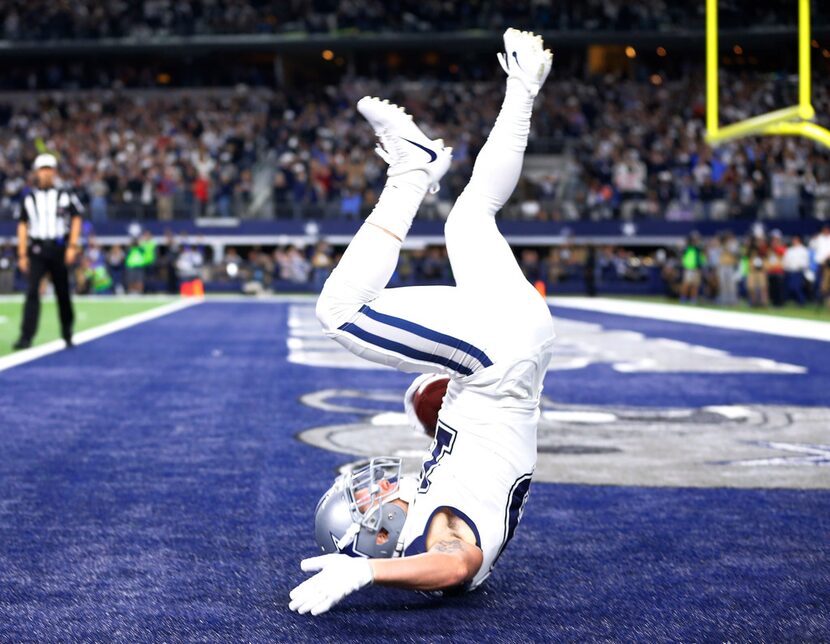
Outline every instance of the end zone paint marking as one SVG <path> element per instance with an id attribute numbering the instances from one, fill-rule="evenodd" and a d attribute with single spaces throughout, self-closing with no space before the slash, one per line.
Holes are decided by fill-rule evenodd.
<path id="1" fill-rule="evenodd" d="M 182 299 L 149 310 L 126 316 L 90 329 L 79 332 L 73 336 L 73 340 L 76 345 L 84 344 L 105 336 L 131 327 L 199 304 L 203 300 L 193 299 Z M 0 358 L 0 373 L 19 365 L 24 364 L 59 351 L 64 350 L 65 344 L 63 340 L 59 339 L 5 356 Z"/>

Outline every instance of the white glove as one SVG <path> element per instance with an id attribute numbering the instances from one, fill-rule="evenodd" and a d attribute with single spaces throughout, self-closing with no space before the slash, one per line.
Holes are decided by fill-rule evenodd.
<path id="1" fill-rule="evenodd" d="M 316 572 L 318 573 L 291 590 L 289 608 L 301 614 L 310 613 L 315 616 L 325 612 L 350 594 L 372 583 L 373 573 L 369 559 L 354 558 L 344 554 L 329 554 L 305 559 L 301 563 L 300 568 L 306 572 Z"/>

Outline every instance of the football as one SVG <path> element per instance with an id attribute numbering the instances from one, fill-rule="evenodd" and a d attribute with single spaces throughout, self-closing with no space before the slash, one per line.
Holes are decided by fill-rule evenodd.
<path id="1" fill-rule="evenodd" d="M 439 376 L 428 380 L 420 387 L 415 392 L 413 398 L 413 407 L 417 417 L 430 437 L 434 437 L 437 425 L 439 411 L 440 411 L 449 381 L 449 377 L 441 377 Z"/>

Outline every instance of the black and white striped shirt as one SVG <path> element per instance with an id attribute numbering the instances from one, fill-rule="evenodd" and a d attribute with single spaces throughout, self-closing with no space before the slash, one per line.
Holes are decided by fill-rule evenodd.
<path id="1" fill-rule="evenodd" d="M 24 189 L 16 208 L 15 215 L 18 220 L 28 225 L 29 237 L 35 240 L 62 240 L 68 236 L 70 229 L 70 221 L 72 217 L 83 215 L 84 208 L 77 196 L 65 189 L 52 187 L 48 189 L 30 188 Z"/>

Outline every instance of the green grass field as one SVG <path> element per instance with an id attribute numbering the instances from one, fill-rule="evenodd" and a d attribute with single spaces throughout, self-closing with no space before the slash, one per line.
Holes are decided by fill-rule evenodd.
<path id="1" fill-rule="evenodd" d="M 75 297 L 74 302 L 76 332 L 91 328 L 126 316 L 148 310 L 170 302 L 174 298 L 162 298 L 156 297 L 143 299 L 87 298 Z M 12 351 L 12 344 L 18 339 L 23 308 L 23 296 L 0 300 L 0 357 Z M 60 333 L 56 302 L 52 298 L 42 300 L 39 329 L 33 343 L 37 345 L 60 338 Z"/>
<path id="2" fill-rule="evenodd" d="M 686 307 L 693 306 L 697 308 L 725 311 L 740 312 L 749 314 L 766 315 L 830 322 L 830 308 L 820 308 L 813 304 L 802 307 L 789 303 L 782 307 L 752 308 L 745 301 L 733 306 L 721 306 L 706 302 L 700 302 L 694 305 L 681 303 L 677 300 L 666 297 L 656 296 L 609 296 L 619 299 L 666 304 Z"/>

